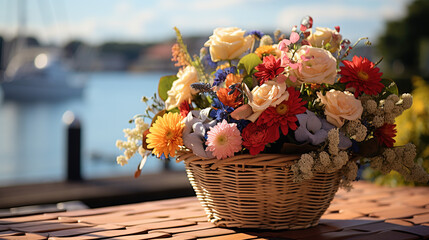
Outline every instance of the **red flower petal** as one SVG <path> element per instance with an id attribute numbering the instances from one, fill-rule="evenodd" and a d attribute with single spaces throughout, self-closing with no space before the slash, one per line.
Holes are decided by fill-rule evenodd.
<path id="1" fill-rule="evenodd" d="M 263 62 L 254 68 L 259 71 L 254 74 L 256 76 L 259 81 L 260 86 L 261 85 L 265 82 L 273 79 L 284 71 L 284 67 L 281 67 L 281 60 L 279 59 L 276 60 L 274 56 L 273 55 L 269 55 L 269 56 L 264 57 Z"/>
<path id="2" fill-rule="evenodd" d="M 395 129 L 396 125 L 397 124 L 389 124 L 385 123 L 384 125 L 374 131 L 374 135 L 380 144 L 390 148 L 393 147 L 394 143 L 396 142 L 394 138 L 396 136 L 397 130 Z"/>
<path id="3" fill-rule="evenodd" d="M 382 74 L 377 66 L 376 68 L 374 64 L 366 58 L 354 56 L 351 62 L 346 60 L 341 62 L 345 65 L 340 67 L 340 73 L 341 77 L 339 81 L 342 83 L 346 83 L 346 88 L 354 88 L 355 90 L 354 96 L 357 97 L 363 93 L 370 95 L 377 95 L 383 90 L 384 86 L 381 82 L 380 83 Z"/>
<path id="4" fill-rule="evenodd" d="M 273 126 L 269 127 L 266 125 L 258 125 L 254 123 L 249 123 L 243 130 L 242 135 L 243 141 L 242 145 L 249 150 L 250 154 L 255 155 L 259 153 L 264 150 L 266 144 L 274 142 L 280 137 L 278 127 Z"/>
<path id="5" fill-rule="evenodd" d="M 288 100 L 282 102 L 275 107 L 270 107 L 265 110 L 258 119 L 256 123 L 258 125 L 277 126 L 277 131 L 279 125 L 283 134 L 283 135 L 287 135 L 289 129 L 296 130 L 297 126 L 296 124 L 297 120 L 296 115 L 299 114 L 304 113 L 307 109 L 303 106 L 307 103 L 300 98 L 299 99 L 300 92 L 291 87 L 290 86 L 287 90 L 289 94 Z"/>

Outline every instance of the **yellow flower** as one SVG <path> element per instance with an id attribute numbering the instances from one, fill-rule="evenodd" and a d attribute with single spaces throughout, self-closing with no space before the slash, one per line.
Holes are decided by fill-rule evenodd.
<path id="1" fill-rule="evenodd" d="M 173 82 L 171 89 L 167 92 L 168 96 L 167 100 L 165 101 L 166 109 L 170 110 L 178 106 L 185 101 L 189 101 L 193 95 L 197 93 L 194 89 L 190 87 L 191 84 L 199 82 L 198 80 L 198 76 L 196 68 L 192 66 L 188 66 L 185 68 L 180 70 L 177 74 L 178 79 Z"/>
<path id="2" fill-rule="evenodd" d="M 204 45 L 205 47 L 209 47 L 209 49 L 212 61 L 217 62 L 223 60 L 230 60 L 238 58 L 251 47 L 254 43 L 254 38 L 250 35 L 244 37 L 245 31 L 235 27 L 230 27 L 228 28 L 217 28 L 213 31 L 213 35 L 209 37 L 209 39 Z"/>
<path id="3" fill-rule="evenodd" d="M 276 49 L 271 45 L 265 45 L 258 47 L 255 51 L 255 52 L 259 57 L 260 58 L 261 58 L 266 55 L 270 55 L 271 54 L 275 56 L 276 54 Z"/>
<path id="4" fill-rule="evenodd" d="M 429 95 L 427 94 L 429 90 L 429 85 L 420 77 L 414 77 L 412 78 L 414 89 L 412 92 L 413 98 L 413 103 L 410 109 L 403 112 L 403 114 L 396 118 L 397 129 L 396 144 L 397 146 L 404 145 L 409 142 L 414 142 L 422 152 L 427 143 L 423 140 L 429 135 L 429 106 L 427 103 L 429 100 Z"/>
<path id="5" fill-rule="evenodd" d="M 322 48 L 327 46 L 329 51 L 332 53 L 336 52 L 339 49 L 342 38 L 342 36 L 335 30 L 330 29 L 328 28 L 320 27 L 316 27 L 316 31 L 314 32 L 313 33 L 310 29 L 310 36 L 306 39 L 310 42 L 311 46 L 315 47 Z"/>
<path id="6" fill-rule="evenodd" d="M 147 136 L 146 142 L 148 143 L 148 148 L 153 149 L 152 152 L 159 158 L 163 153 L 165 157 L 171 156 L 175 157 L 175 151 L 178 150 L 181 145 L 183 145 L 182 133 L 184 128 L 184 123 L 180 120 L 182 120 L 180 114 L 176 113 L 169 112 L 168 114 L 164 114 L 162 117 L 158 117 L 155 123 L 151 126 L 149 130 L 150 132 Z"/>

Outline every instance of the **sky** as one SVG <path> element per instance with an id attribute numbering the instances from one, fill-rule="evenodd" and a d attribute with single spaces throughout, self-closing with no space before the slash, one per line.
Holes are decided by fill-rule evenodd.
<path id="1" fill-rule="evenodd" d="M 214 28 L 232 26 L 241 28 L 245 30 L 258 30 L 269 33 L 277 29 L 288 33 L 294 25 L 299 25 L 302 18 L 308 15 L 312 16 L 314 20 L 314 27 L 328 27 L 332 29 L 336 26 L 340 26 L 343 37 L 354 41 L 361 37 L 369 37 L 372 42 L 376 42 L 377 38 L 384 30 L 385 22 L 403 17 L 409 0 L 330 0 L 324 1 L 308 0 L 164 0 L 26 0 L 0 0 L 0 35 L 10 38 L 18 32 L 18 9 L 26 9 L 24 31 L 36 37 L 43 43 L 50 43 L 63 44 L 72 39 L 82 40 L 92 44 L 97 44 L 107 41 L 142 42 L 152 42 L 174 38 L 175 34 L 172 27 L 177 26 L 184 36 L 203 35 L 210 36 Z M 19 3 L 25 7 L 18 7 Z"/>

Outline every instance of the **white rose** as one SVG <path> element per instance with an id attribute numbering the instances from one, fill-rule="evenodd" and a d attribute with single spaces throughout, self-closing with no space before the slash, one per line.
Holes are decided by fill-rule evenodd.
<path id="1" fill-rule="evenodd" d="M 298 49 L 293 58 L 293 60 L 297 62 L 303 66 L 296 69 L 290 69 L 290 74 L 294 75 L 298 80 L 299 82 L 308 83 L 315 83 L 320 84 L 325 83 L 330 84 L 334 84 L 337 73 L 337 64 L 336 60 L 329 51 L 321 48 L 317 48 L 305 45 Z"/>
<path id="2" fill-rule="evenodd" d="M 331 46 L 329 50 L 332 53 L 336 52 L 339 48 L 342 37 L 336 30 L 333 30 L 329 28 L 316 27 L 316 31 L 311 33 L 309 37 L 307 39 L 313 47 L 320 47 L 318 48 L 324 47 L 328 42 Z"/>
<path id="3" fill-rule="evenodd" d="M 274 107 L 283 101 L 288 99 L 289 95 L 288 91 L 286 91 L 286 82 L 280 83 L 280 84 L 274 81 L 268 81 L 261 85 L 262 86 L 257 86 L 251 91 L 252 95 L 251 99 L 249 99 L 249 104 L 253 110 L 253 114 L 246 118 L 254 123 L 261 114 L 264 110 L 271 106 Z"/>
<path id="4" fill-rule="evenodd" d="M 337 127 L 343 126 L 346 119 L 351 121 L 359 119 L 362 116 L 363 108 L 360 100 L 356 99 L 352 93 L 348 92 L 344 92 L 332 89 L 324 95 L 318 91 L 317 94 L 321 101 L 325 106 L 325 110 L 326 120 Z"/>
<path id="5" fill-rule="evenodd" d="M 203 45 L 210 48 L 211 59 L 215 62 L 223 60 L 228 60 L 235 59 L 239 57 L 252 46 L 254 40 L 251 35 L 244 37 L 245 31 L 236 27 L 231 27 L 227 28 L 217 28 L 213 31 L 213 35 L 209 37 L 209 40 Z"/>
<path id="6" fill-rule="evenodd" d="M 179 70 L 177 75 L 178 79 L 173 82 L 171 89 L 167 92 L 168 96 L 167 100 L 165 101 L 166 109 L 169 110 L 179 106 L 183 101 L 188 101 L 192 98 L 192 94 L 196 94 L 198 92 L 190 87 L 190 84 L 198 82 L 198 78 L 197 71 L 194 66 L 188 66 L 184 69 Z"/>

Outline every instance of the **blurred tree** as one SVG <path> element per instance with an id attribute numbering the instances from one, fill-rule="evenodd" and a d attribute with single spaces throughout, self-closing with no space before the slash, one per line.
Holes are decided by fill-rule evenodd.
<path id="1" fill-rule="evenodd" d="M 23 37 L 24 42 L 26 47 L 37 47 L 41 46 L 41 45 L 38 40 L 38 39 L 32 36 L 26 36 L 28 37 Z M 20 38 L 16 37 L 11 40 L 11 45 L 13 46 L 17 46 L 18 42 L 19 40 L 20 42 Z"/>
<path id="2" fill-rule="evenodd" d="M 380 36 L 379 40 L 378 47 L 386 62 L 394 72 L 396 70 L 395 74 L 401 74 L 405 77 L 415 74 L 421 75 L 422 74 L 419 68 L 419 57 L 422 41 L 429 38 L 429 20 L 428 16 L 429 10 L 429 0 L 415 0 L 408 5 L 405 17 L 401 19 L 388 22 L 384 33 Z"/>
<path id="3" fill-rule="evenodd" d="M 70 58 L 74 57 L 77 51 L 81 46 L 85 45 L 85 43 L 79 40 L 71 40 L 70 42 L 66 43 L 63 47 L 63 49 L 65 57 Z"/>
<path id="4" fill-rule="evenodd" d="M 136 43 L 124 43 L 110 42 L 106 42 L 108 43 L 103 43 L 99 48 L 100 53 L 103 54 L 118 54 L 123 56 L 126 61 L 131 62 L 136 60 L 140 55 L 143 49 L 144 49 L 148 46 L 147 45 Z"/>

